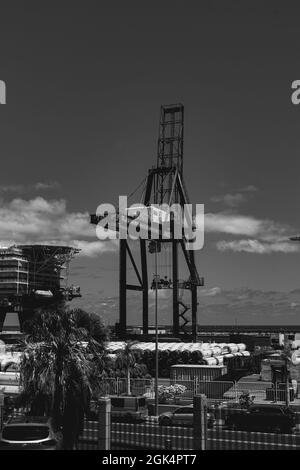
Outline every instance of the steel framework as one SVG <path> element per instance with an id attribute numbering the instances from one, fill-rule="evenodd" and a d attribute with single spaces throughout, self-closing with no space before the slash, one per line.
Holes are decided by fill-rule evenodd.
<path id="1" fill-rule="evenodd" d="M 197 287 L 203 285 L 203 278 L 199 277 L 195 262 L 194 251 L 187 249 L 185 238 L 180 239 L 174 238 L 174 218 L 170 224 L 170 239 L 152 240 L 150 236 L 146 239 L 140 237 L 139 242 L 140 271 L 135 260 L 127 239 L 120 239 L 119 280 L 119 314 L 118 335 L 122 338 L 126 337 L 127 323 L 127 291 L 139 291 L 142 295 L 142 312 L 143 334 L 147 336 L 149 328 L 149 293 L 148 270 L 148 255 L 161 251 L 161 243 L 168 243 L 171 247 L 172 279 L 168 286 L 172 291 L 173 323 L 173 334 L 176 336 L 189 335 L 185 327 L 188 323 L 192 322 L 192 336 L 195 341 L 197 334 Z M 183 180 L 184 115 L 184 108 L 182 104 L 161 106 L 157 155 L 157 165 L 148 171 L 143 199 L 144 206 L 149 207 L 165 204 L 178 204 L 183 208 L 185 204 L 190 204 Z M 182 252 L 189 274 L 189 279 L 185 282 L 179 282 L 179 262 L 178 258 L 179 248 Z M 137 279 L 137 284 L 128 284 L 127 279 L 128 262 L 130 262 Z M 185 304 L 179 294 L 182 289 L 190 290 L 191 296 L 191 306 Z M 91 223 L 96 224 L 101 220 L 95 215 L 91 215 Z M 191 309 L 191 318 L 187 318 L 187 312 Z"/>

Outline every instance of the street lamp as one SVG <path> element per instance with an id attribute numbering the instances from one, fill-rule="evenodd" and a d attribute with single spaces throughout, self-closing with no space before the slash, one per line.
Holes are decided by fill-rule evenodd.
<path id="1" fill-rule="evenodd" d="M 157 259 L 158 243 L 156 239 L 155 244 L 155 416 L 158 416 L 158 280 L 157 263 Z"/>
<path id="2" fill-rule="evenodd" d="M 153 254 L 154 252 L 155 266 L 154 280 L 155 302 L 155 382 L 154 386 L 155 398 L 155 416 L 158 416 L 158 274 L 157 270 L 158 262 L 157 253 L 160 252 L 160 244 L 159 240 L 151 240 L 149 247 L 149 252 Z"/>
<path id="3" fill-rule="evenodd" d="M 289 374 L 289 367 L 291 360 L 291 352 L 292 351 L 288 350 L 287 345 L 285 345 L 285 350 L 282 356 L 283 356 L 284 361 L 285 365 L 285 370 L 286 378 L 285 376 L 286 382 L 285 381 L 286 394 L 286 405 L 289 406 L 290 402 L 290 393 Z M 290 241 L 293 241 L 300 242 L 300 236 L 294 236 L 289 238 Z"/>

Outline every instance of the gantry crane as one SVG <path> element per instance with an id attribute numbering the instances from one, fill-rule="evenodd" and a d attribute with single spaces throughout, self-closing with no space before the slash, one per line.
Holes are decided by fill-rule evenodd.
<path id="1" fill-rule="evenodd" d="M 148 239 L 139 238 L 139 253 L 141 269 L 139 270 L 127 239 L 120 239 L 119 295 L 120 299 L 119 308 L 119 337 L 126 338 L 127 322 L 127 291 L 140 291 L 142 296 L 142 312 L 143 334 L 147 336 L 149 327 L 149 304 L 148 257 L 155 253 L 160 254 L 162 250 L 162 246 L 166 244 L 170 247 L 171 269 L 170 277 L 166 276 L 152 281 L 149 288 L 172 289 L 173 325 L 173 336 L 180 336 L 190 334 L 187 325 L 192 323 L 192 336 L 195 341 L 197 334 L 197 288 L 204 284 L 203 278 L 200 278 L 196 267 L 194 251 L 187 249 L 187 243 L 184 238 L 178 239 L 174 237 L 174 220 L 170 225 L 171 238 L 167 239 L 152 240 L 150 234 Z M 179 204 L 182 208 L 190 202 L 183 180 L 184 115 L 184 107 L 181 103 L 173 105 L 161 106 L 160 115 L 160 120 L 156 167 L 149 170 L 145 183 L 142 202 L 144 206 L 149 207 L 165 204 Z M 178 258 L 179 248 L 182 252 L 190 277 L 186 280 L 179 280 L 179 262 Z M 128 284 L 127 279 L 128 260 L 130 262 L 137 278 L 137 284 Z M 191 305 L 185 304 L 181 294 L 185 289 L 191 292 Z M 97 224 L 100 218 L 96 215 L 91 215 L 91 223 Z M 191 315 L 187 317 L 189 310 L 191 310 Z"/>

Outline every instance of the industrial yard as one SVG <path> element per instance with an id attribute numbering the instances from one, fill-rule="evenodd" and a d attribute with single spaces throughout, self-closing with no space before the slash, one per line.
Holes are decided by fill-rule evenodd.
<path id="1" fill-rule="evenodd" d="M 299 124 L 300 82 L 295 75 L 298 54 L 299 6 L 247 1 L 242 5 L 232 0 L 183 4 L 177 0 L 155 3 L 129 2 L 43 5 L 34 1 L 3 6 L 0 18 L 0 148 L 2 166 L 0 176 L 0 459 L 16 451 L 52 450 L 67 451 L 69 456 L 94 455 L 97 463 L 136 466 L 140 464 L 203 464 L 204 451 L 227 450 L 300 450 L 300 321 Z M 53 458 L 59 461 L 62 453 L 55 453 Z"/>

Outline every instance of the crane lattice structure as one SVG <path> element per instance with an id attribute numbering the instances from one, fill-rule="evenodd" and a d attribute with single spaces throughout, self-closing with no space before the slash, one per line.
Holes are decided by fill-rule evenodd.
<path id="1" fill-rule="evenodd" d="M 171 254 L 171 275 L 169 279 L 157 281 L 155 278 L 149 288 L 167 288 L 172 290 L 173 324 L 173 336 L 180 336 L 189 334 L 187 326 L 191 323 L 193 340 L 197 335 L 197 287 L 203 285 L 203 278 L 199 277 L 195 262 L 194 250 L 187 250 L 187 241 L 183 238 L 177 240 L 174 236 L 174 222 L 171 221 L 171 237 L 167 239 L 152 240 L 149 233 L 149 239 L 139 238 L 140 247 L 139 252 L 141 270 L 139 270 L 127 239 L 120 239 L 119 298 L 119 337 L 126 338 L 127 324 L 127 291 L 140 291 L 142 296 L 142 314 L 143 334 L 147 336 L 149 328 L 149 292 L 148 269 L 148 255 L 156 253 L 161 254 L 163 245 L 169 245 Z M 183 180 L 184 117 L 184 106 L 180 104 L 161 106 L 156 167 L 149 170 L 146 180 L 142 201 L 145 207 L 150 207 L 165 204 L 179 204 L 183 208 L 185 204 L 189 204 L 189 200 Z M 179 278 L 179 250 L 182 251 L 189 274 L 188 280 L 182 282 Z M 128 260 L 137 277 L 137 284 L 129 284 L 127 280 Z M 191 305 L 184 304 L 182 293 L 185 289 L 191 292 Z M 91 223 L 97 224 L 100 218 L 95 215 L 91 215 Z M 188 317 L 188 311 L 192 312 Z"/>

